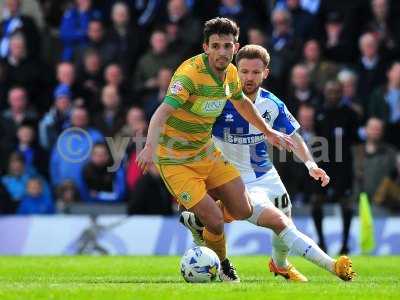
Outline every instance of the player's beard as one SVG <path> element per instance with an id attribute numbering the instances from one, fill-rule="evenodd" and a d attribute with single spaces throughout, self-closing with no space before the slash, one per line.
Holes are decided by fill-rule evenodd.
<path id="1" fill-rule="evenodd" d="M 258 85 L 254 82 L 245 82 L 243 86 L 243 90 L 246 95 L 251 95 L 255 94 L 260 86 L 261 85 Z"/>
<path id="2" fill-rule="evenodd" d="M 219 72 L 225 71 L 228 66 L 230 62 L 228 58 L 224 57 L 222 58 L 220 58 L 216 59 L 215 64 L 215 68 L 219 71 L 221 71 Z"/>

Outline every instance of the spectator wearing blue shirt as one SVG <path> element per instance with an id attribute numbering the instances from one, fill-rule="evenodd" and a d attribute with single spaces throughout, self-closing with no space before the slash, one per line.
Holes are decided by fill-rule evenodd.
<path id="1" fill-rule="evenodd" d="M 36 175 L 35 171 L 26 167 L 23 156 L 17 152 L 13 152 L 9 158 L 8 171 L 6 175 L 2 176 L 1 181 L 10 196 L 15 210 L 18 207 L 21 200 L 25 193 L 26 184 L 31 177 Z"/>
<path id="2" fill-rule="evenodd" d="M 295 2 L 300 2 L 300 7 L 304 10 L 314 15 L 316 15 L 318 12 L 320 7 L 321 1 L 322 0 L 301 0 Z M 275 8 L 287 9 L 288 7 L 288 3 L 286 2 L 291 2 L 288 0 L 277 0 L 275 6 Z"/>
<path id="3" fill-rule="evenodd" d="M 77 47 L 82 46 L 86 44 L 88 40 L 87 32 L 88 30 L 89 22 L 94 19 L 100 19 L 101 15 L 99 11 L 92 9 L 92 0 L 75 0 L 75 7 L 72 8 L 66 11 L 61 21 L 60 34 L 61 41 L 63 42 L 64 49 L 62 55 L 62 60 L 71 60 L 73 57 L 74 51 Z"/>
<path id="4" fill-rule="evenodd" d="M 93 145 L 104 140 L 104 138 L 98 130 L 88 126 L 89 122 L 89 118 L 87 110 L 82 107 L 75 107 L 71 113 L 71 121 L 72 127 L 68 128 L 62 132 L 58 138 L 56 143 L 53 147 L 50 159 L 50 176 L 52 185 L 56 187 L 68 180 L 72 181 L 81 193 L 83 185 L 82 179 L 82 169 L 88 160 Z"/>
<path id="5" fill-rule="evenodd" d="M 48 187 L 46 182 L 42 179 L 38 177 L 33 177 L 28 180 L 26 187 L 26 193 L 22 198 L 17 213 L 22 215 L 33 214 L 53 214 L 55 211 L 54 204 Z"/>
<path id="6" fill-rule="evenodd" d="M 94 146 L 92 151 L 90 160 L 83 169 L 83 185 L 84 189 L 83 200 L 89 202 L 119 202 L 123 200 L 125 193 L 125 177 L 124 170 L 121 166 L 116 172 L 111 172 L 108 168 L 112 164 L 110 155 L 106 145 L 99 143 Z"/>

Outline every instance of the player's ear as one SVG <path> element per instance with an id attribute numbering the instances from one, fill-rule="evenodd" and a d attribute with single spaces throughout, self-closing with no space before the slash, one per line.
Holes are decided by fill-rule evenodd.
<path id="1" fill-rule="evenodd" d="M 270 71 L 271 70 L 266 67 L 264 71 L 264 75 L 263 77 L 264 81 L 268 76 Z"/>
<path id="2" fill-rule="evenodd" d="M 204 52 L 207 54 L 208 54 L 208 44 L 207 43 L 203 43 L 203 46 L 202 44 Z"/>
<path id="3" fill-rule="evenodd" d="M 240 47 L 240 44 L 239 43 L 235 43 L 234 46 L 234 53 L 235 55 L 238 51 Z"/>

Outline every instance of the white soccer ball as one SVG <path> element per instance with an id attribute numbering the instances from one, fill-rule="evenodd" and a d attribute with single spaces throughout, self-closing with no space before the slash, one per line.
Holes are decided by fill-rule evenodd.
<path id="1" fill-rule="evenodd" d="M 205 283 L 213 281 L 217 278 L 220 270 L 220 261 L 216 253 L 212 250 L 206 247 L 200 246 L 196 246 L 186 251 L 181 260 L 181 273 L 186 282 L 199 283 Z"/>

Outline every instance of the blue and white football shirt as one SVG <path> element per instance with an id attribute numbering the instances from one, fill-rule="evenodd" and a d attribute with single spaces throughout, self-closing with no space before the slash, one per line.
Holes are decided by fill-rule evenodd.
<path id="1" fill-rule="evenodd" d="M 238 168 L 245 183 L 254 181 L 267 173 L 273 166 L 268 153 L 268 147 L 263 134 L 256 128 L 247 122 L 235 109 L 231 102 L 227 102 L 226 106 L 214 125 L 213 130 L 214 143 L 223 153 L 226 159 L 230 161 Z M 283 102 L 270 92 L 264 89 L 260 88 L 256 96 L 255 105 L 259 112 L 270 126 L 275 129 L 290 135 L 294 133 L 300 126 L 296 119 L 292 116 Z"/>

